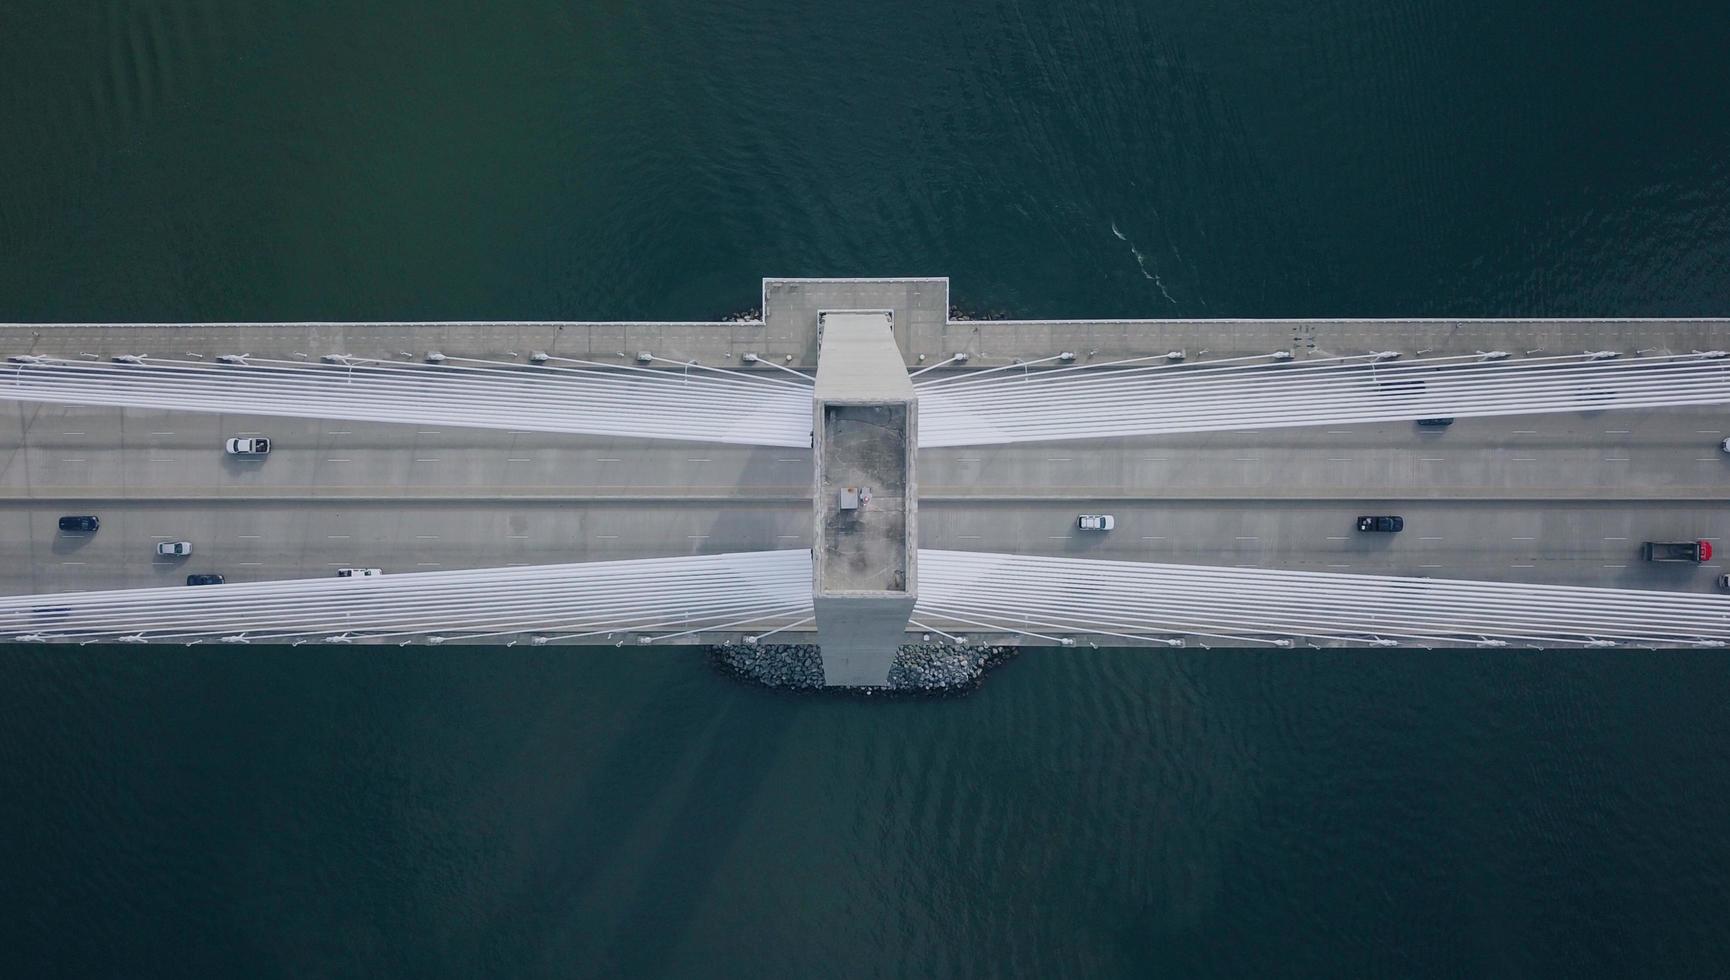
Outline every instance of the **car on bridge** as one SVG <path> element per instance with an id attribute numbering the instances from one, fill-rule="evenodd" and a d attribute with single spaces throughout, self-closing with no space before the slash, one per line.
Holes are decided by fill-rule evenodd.
<path id="1" fill-rule="evenodd" d="M 190 556 L 193 552 L 192 542 L 187 541 L 177 541 L 173 542 L 159 542 L 156 546 L 156 554 L 160 556 L 179 557 Z"/>
<path id="2" fill-rule="evenodd" d="M 260 437 L 235 437 L 227 440 L 225 444 L 225 452 L 230 455 L 250 455 L 255 456 L 268 455 L 271 450 L 271 443 L 268 438 Z"/>
<path id="3" fill-rule="evenodd" d="M 1078 520 L 1078 526 L 1080 530 L 1089 531 L 1112 531 L 1115 526 L 1115 520 L 1113 515 L 1079 515 Z"/>
<path id="4" fill-rule="evenodd" d="M 1381 516 L 1358 516 L 1356 527 L 1359 532 L 1371 532 L 1394 533 L 1402 531 L 1404 526 L 1403 517 L 1395 515 L 1385 515 Z"/>
<path id="5" fill-rule="evenodd" d="M 63 516 L 58 519 L 58 531 L 72 533 L 94 533 L 99 530 L 100 522 L 98 516 L 86 515 L 78 516 Z"/>
<path id="6" fill-rule="evenodd" d="M 336 570 L 336 577 L 359 578 L 383 576 L 383 569 L 376 568 L 344 567 Z"/>
<path id="7" fill-rule="evenodd" d="M 188 574 L 186 582 L 188 586 L 194 586 L 223 584 L 225 580 L 224 575 L 217 573 Z"/>

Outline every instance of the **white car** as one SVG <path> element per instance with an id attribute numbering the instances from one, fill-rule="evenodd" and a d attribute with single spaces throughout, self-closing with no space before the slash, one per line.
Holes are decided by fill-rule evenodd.
<path id="1" fill-rule="evenodd" d="M 1079 529 L 1087 531 L 1112 531 L 1115 526 L 1114 515 L 1079 515 L 1078 520 Z"/>
<path id="2" fill-rule="evenodd" d="M 1725 438 L 1720 444 L 1721 452 L 1730 453 L 1730 438 Z"/>
<path id="3" fill-rule="evenodd" d="M 382 569 L 376 568 L 360 568 L 346 567 L 337 569 L 336 574 L 337 577 L 375 577 L 383 575 Z"/>
<path id="4" fill-rule="evenodd" d="M 270 439 L 261 437 L 237 437 L 228 439 L 225 444 L 225 450 L 227 454 L 236 455 L 268 455 L 271 449 Z"/>
<path id="5" fill-rule="evenodd" d="M 193 554 L 193 546 L 191 542 L 184 541 L 176 542 L 159 542 L 156 546 L 156 554 L 160 556 L 185 557 Z"/>

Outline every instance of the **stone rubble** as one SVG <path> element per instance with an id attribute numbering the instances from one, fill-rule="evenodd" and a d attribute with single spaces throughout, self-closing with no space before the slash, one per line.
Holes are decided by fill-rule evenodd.
<path id="1" fill-rule="evenodd" d="M 878 690 L 918 693 L 951 693 L 969 690 L 979 684 L 987 670 L 1013 655 L 1014 647 L 959 646 L 949 643 L 919 643 L 901 646 L 891 668 L 887 687 Z M 712 655 L 720 668 L 770 687 L 800 690 L 822 688 L 823 672 L 818 646 L 808 644 L 771 644 L 751 645 L 736 643 L 711 647 Z"/>
<path id="2" fill-rule="evenodd" d="M 949 320 L 957 322 L 991 320 L 1003 320 L 1008 319 L 1008 312 L 1003 310 L 992 310 L 981 313 L 969 311 L 956 307 L 951 307 L 949 313 Z"/>

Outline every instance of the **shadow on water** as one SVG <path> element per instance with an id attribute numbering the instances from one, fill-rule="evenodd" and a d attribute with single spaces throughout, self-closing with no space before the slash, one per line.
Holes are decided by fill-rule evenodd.
<path id="1" fill-rule="evenodd" d="M 749 802 L 772 771 L 798 707 L 789 699 L 717 678 L 688 648 L 676 651 L 679 662 L 653 671 L 670 689 L 665 698 L 653 696 L 604 720 L 605 752 L 575 770 L 578 781 L 556 806 L 568 839 L 543 848 L 543 858 L 516 886 L 518 896 L 495 915 L 490 931 L 495 942 L 511 937 L 511 948 L 496 951 L 507 960 L 534 949 L 534 971 L 556 975 L 580 963 L 584 973 L 631 976 L 659 975 L 694 915 L 717 865 L 728 853 L 750 811 Z"/>

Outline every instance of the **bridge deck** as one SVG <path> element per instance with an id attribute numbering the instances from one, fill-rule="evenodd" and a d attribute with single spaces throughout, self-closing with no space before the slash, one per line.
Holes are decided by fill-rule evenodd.
<path id="1" fill-rule="evenodd" d="M 422 426 L 257 418 L 0 403 L 0 544 L 13 559 L 0 569 L 0 592 L 170 585 L 189 571 L 221 571 L 235 581 L 329 574 L 338 565 L 380 566 L 392 571 L 811 547 L 810 450 L 667 443 Z M 1642 539 L 1730 538 L 1730 459 L 1716 448 L 1730 430 L 1725 409 L 1671 409 L 1471 420 L 1430 432 L 1406 423 L 921 451 L 921 547 L 1678 590 L 1707 591 L 1720 567 L 1656 566 L 1636 560 Z M 1730 321 L 1334 321 L 948 322 L 945 281 L 766 282 L 770 314 L 764 324 L 0 326 L 0 353 L 306 354 L 500 356 L 543 348 L 613 360 L 641 349 L 720 362 L 745 352 L 794 354 L 794 366 L 810 366 L 816 308 L 891 308 L 908 363 L 966 347 L 978 365 L 1072 349 L 1085 356 L 1209 348 L 1213 354 L 1295 348 L 1341 353 L 1385 349 L 1444 352 L 1661 348 L 1680 351 L 1730 346 Z M 224 457 L 220 440 L 252 431 L 273 436 L 276 451 L 260 464 Z M 1407 531 L 1371 540 L 1350 530 L 1356 513 L 1402 513 Z M 55 534 L 55 516 L 90 512 L 103 517 L 103 531 L 86 541 Z M 198 552 L 183 564 L 155 558 L 154 542 L 187 538 Z M 1078 532 L 1075 514 L 1115 513 L 1118 529 L 1105 535 Z"/>

